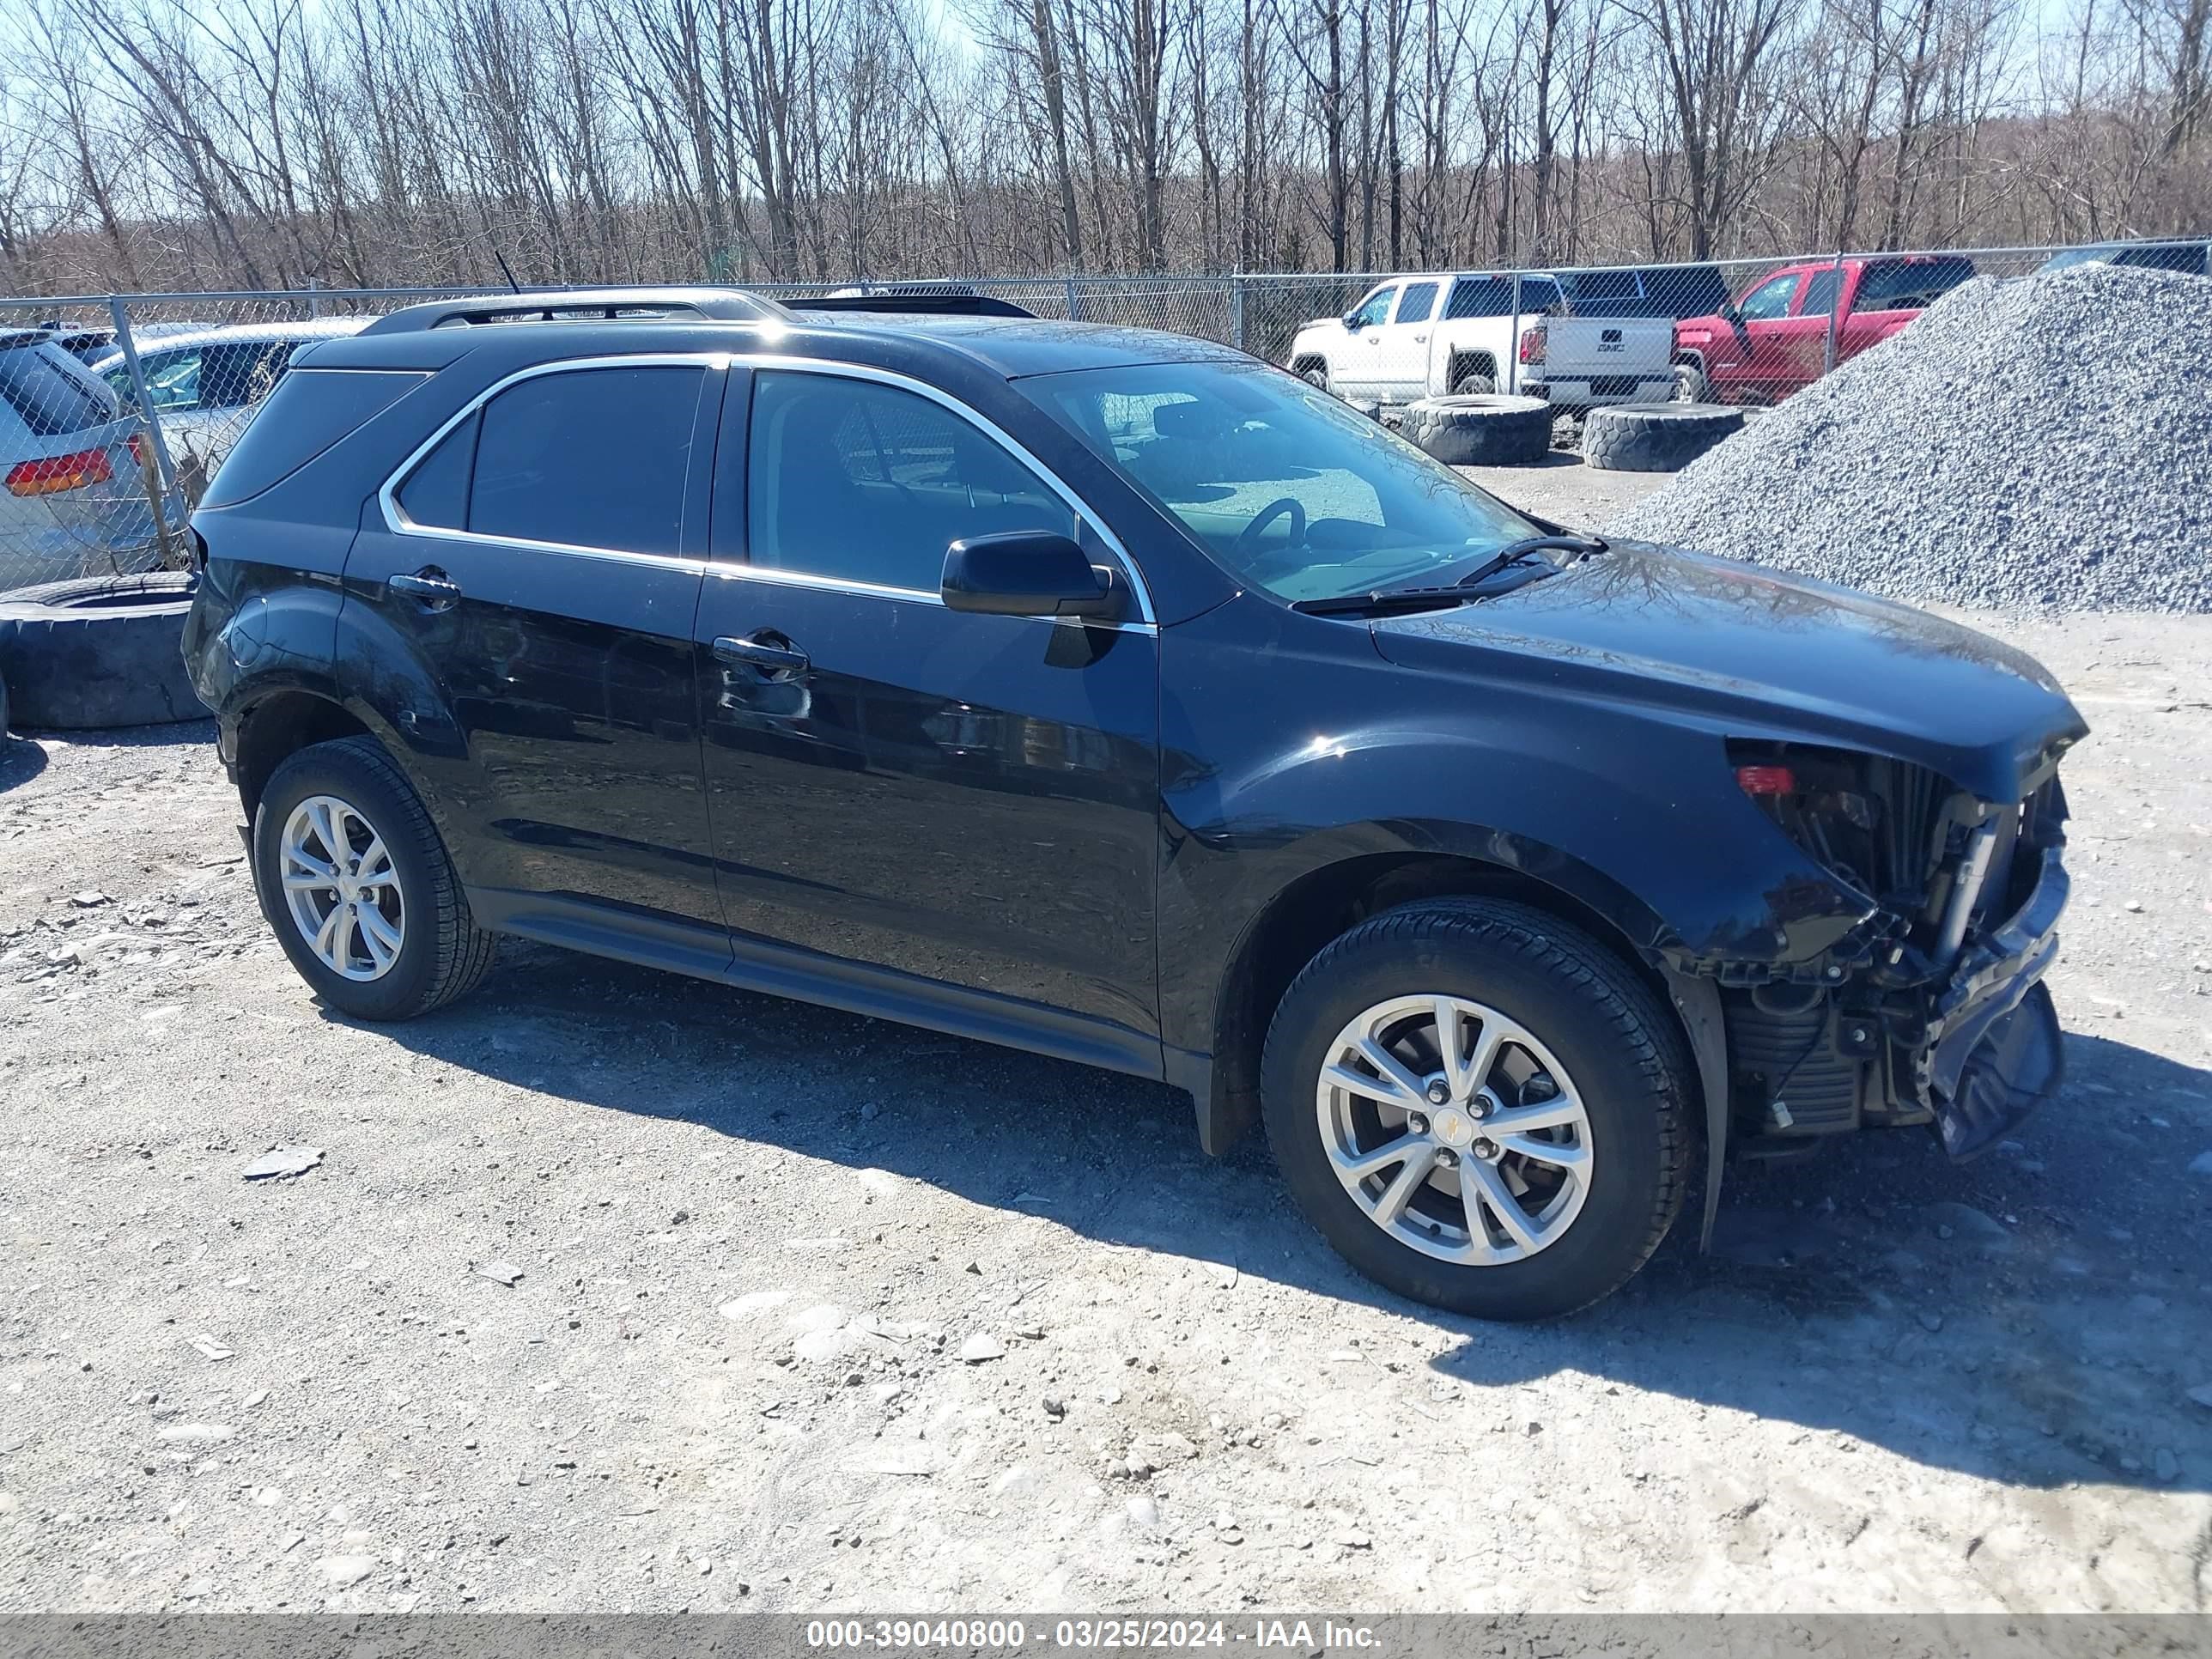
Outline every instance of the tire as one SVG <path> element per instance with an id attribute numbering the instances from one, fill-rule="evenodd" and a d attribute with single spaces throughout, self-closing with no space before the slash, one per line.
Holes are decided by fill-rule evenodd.
<path id="1" fill-rule="evenodd" d="M 469 993 L 481 982 L 494 960 L 495 936 L 475 927 L 458 877 L 427 811 L 396 764 L 373 738 L 356 737 L 311 745 L 286 758 L 270 778 L 255 815 L 252 837 L 253 881 L 264 915 L 296 970 L 326 1006 L 348 1017 L 378 1022 L 404 1020 L 428 1012 Z M 318 955 L 283 885 L 287 827 L 305 802 L 331 800 L 347 808 L 388 850 L 390 879 L 379 888 L 397 888 L 396 906 L 381 890 L 373 897 L 389 926 L 396 916 L 400 942 L 388 966 L 372 977 L 349 977 Z M 309 896 L 315 911 L 338 908 L 341 894 L 327 889 Z M 349 938 L 368 957 L 366 931 L 356 924 Z M 358 836 L 347 838 L 360 850 Z"/>
<path id="2" fill-rule="evenodd" d="M 1470 371 L 1462 374 L 1450 387 L 1454 396 L 1488 396 L 1496 393 L 1496 384 L 1492 376 L 1477 372 Z"/>
<path id="3" fill-rule="evenodd" d="M 1393 1291 L 1432 1306 L 1488 1319 L 1522 1322 L 1565 1315 L 1607 1297 L 1635 1273 L 1662 1240 L 1684 1201 L 1695 1129 L 1693 1069 L 1679 1026 L 1650 988 L 1613 954 L 1581 930 L 1529 907 L 1497 900 L 1449 899 L 1413 903 L 1370 917 L 1324 949 L 1295 979 L 1271 1021 L 1262 1060 L 1262 1111 L 1268 1139 L 1286 1183 L 1309 1219 L 1352 1267 Z M 1333 1123 L 1371 1114 L 1354 1152 L 1370 1154 L 1392 1136 L 1384 1107 L 1325 1082 L 1343 1035 L 1401 997 L 1419 1006 L 1439 996 L 1482 1006 L 1486 1018 L 1463 1032 L 1516 1024 L 1534 1048 L 1503 1043 L 1492 1070 L 1498 1112 L 1524 1111 L 1529 1100 L 1506 1087 L 1509 1068 L 1524 1069 L 1514 1088 L 1545 1103 L 1531 1065 L 1540 1047 L 1566 1079 L 1552 1106 L 1571 1105 L 1582 1120 L 1571 1131 L 1541 1127 L 1537 1136 L 1571 1134 L 1585 1158 L 1580 1197 L 1569 1194 L 1566 1175 L 1481 1139 L 1480 1111 L 1437 1108 L 1433 1147 L 1457 1136 L 1459 1165 L 1413 1187 L 1404 1212 L 1438 1251 L 1467 1253 L 1474 1229 L 1462 1218 L 1457 1244 L 1446 1233 L 1467 1208 L 1455 1184 L 1478 1159 L 1490 1165 L 1485 1178 L 1519 1179 L 1531 1201 L 1556 1175 L 1554 1231 L 1517 1246 L 1495 1210 L 1484 1216 L 1487 1249 L 1514 1258 L 1482 1263 L 1443 1259 L 1375 1218 L 1372 1192 L 1412 1168 L 1383 1163 L 1357 1199 L 1332 1162 Z M 1418 1084 L 1425 1061 L 1406 1061 Z M 1540 1230 L 1548 1210 L 1522 1223 Z"/>
<path id="4" fill-rule="evenodd" d="M 1326 364 L 1316 364 L 1298 372 L 1299 378 L 1316 389 L 1325 392 L 1330 391 L 1329 377 Z"/>
<path id="5" fill-rule="evenodd" d="M 1501 465 L 1540 464 L 1549 452 L 1553 412 L 1549 404 L 1538 398 L 1488 394 L 1423 398 L 1407 406 L 1401 426 L 1402 434 L 1434 458 L 1451 465 Z"/>
<path id="6" fill-rule="evenodd" d="M 181 654 L 182 632 L 195 580 L 188 572 L 157 572 L 58 581 L 0 593 L 0 668 L 15 694 L 14 720 L 22 727 L 71 730 L 155 725 L 206 718 L 207 712 L 192 690 Z"/>
<path id="7" fill-rule="evenodd" d="M 1710 384 L 1703 369 L 1696 362 L 1684 362 L 1674 365 L 1675 386 L 1670 401 L 1686 404 L 1703 404 L 1709 401 Z"/>
<path id="8" fill-rule="evenodd" d="M 1586 465 L 1603 470 L 1644 471 L 1678 471 L 1743 426 L 1742 410 L 1705 404 L 1673 403 L 1619 406 L 1592 410 L 1583 432 L 1582 453 Z"/>

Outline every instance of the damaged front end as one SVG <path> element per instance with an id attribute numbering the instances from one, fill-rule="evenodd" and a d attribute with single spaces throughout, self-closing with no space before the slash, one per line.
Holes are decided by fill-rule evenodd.
<path id="1" fill-rule="evenodd" d="M 1856 920 L 1817 952 L 1788 960 L 1706 959 L 1676 965 L 1717 985 L 1727 1041 L 1727 1140 L 1737 1155 L 1772 1158 L 1809 1153 L 1823 1138 L 1865 1127 L 1932 1124 L 1953 1158 L 1968 1158 L 1992 1146 L 2060 1086 L 2063 1060 L 2058 1023 L 2043 976 L 2057 955 L 2057 923 L 2069 890 L 2063 860 L 2066 805 L 2056 770 L 2060 744 L 2037 757 L 2015 803 L 1982 800 L 1922 765 L 1798 744 L 1730 744 L 1739 787 L 1834 886 L 1865 903 Z"/>

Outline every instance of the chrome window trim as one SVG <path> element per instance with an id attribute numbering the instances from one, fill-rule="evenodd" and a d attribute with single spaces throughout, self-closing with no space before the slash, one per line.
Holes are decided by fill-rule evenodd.
<path id="1" fill-rule="evenodd" d="M 725 579 L 762 581 L 943 606 L 941 593 L 756 566 L 752 563 L 629 551 L 584 544 L 544 542 L 417 524 L 406 515 L 397 496 L 406 478 L 449 434 L 508 387 L 540 375 L 605 368 L 693 366 L 713 370 L 740 368 L 820 374 L 874 382 L 921 396 L 943 407 L 986 436 L 1049 487 L 1115 556 L 1135 599 L 1137 620 L 1105 625 L 1077 618 L 1040 617 L 1029 619 L 1130 631 L 1155 631 L 1158 624 L 1147 587 L 1127 548 L 1094 511 L 1030 451 L 988 418 L 941 390 L 908 376 L 864 364 L 759 353 L 643 353 L 562 358 L 517 369 L 486 387 L 441 424 L 395 468 L 379 489 L 377 499 L 386 527 L 394 536 L 617 561 L 705 572 Z"/>

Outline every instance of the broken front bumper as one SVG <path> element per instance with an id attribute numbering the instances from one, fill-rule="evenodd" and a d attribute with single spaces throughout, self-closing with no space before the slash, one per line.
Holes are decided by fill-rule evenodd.
<path id="1" fill-rule="evenodd" d="M 1935 1001 L 1918 1065 L 1922 1097 L 1932 1105 L 1943 1146 L 1953 1158 L 1969 1158 L 1994 1145 L 2061 1087 L 2063 1066 L 2061 1033 L 2051 999 L 2041 980 L 2057 955 L 2057 923 L 2070 891 L 2059 845 L 2040 849 L 2041 867 L 2026 900 L 2008 921 L 1969 941 Z"/>

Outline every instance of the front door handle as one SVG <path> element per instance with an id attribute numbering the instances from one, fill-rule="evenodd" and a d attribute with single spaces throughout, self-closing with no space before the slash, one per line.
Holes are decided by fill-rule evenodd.
<path id="1" fill-rule="evenodd" d="M 395 592 L 406 594 L 418 600 L 424 609 L 434 611 L 448 611 L 463 595 L 463 589 L 435 566 L 427 566 L 415 573 L 392 574 L 386 579 L 386 587 Z"/>
<path id="2" fill-rule="evenodd" d="M 790 678 L 805 672 L 811 665 L 807 655 L 781 635 L 763 629 L 747 639 L 726 636 L 714 638 L 712 647 L 716 659 L 726 663 L 744 664 Z"/>

